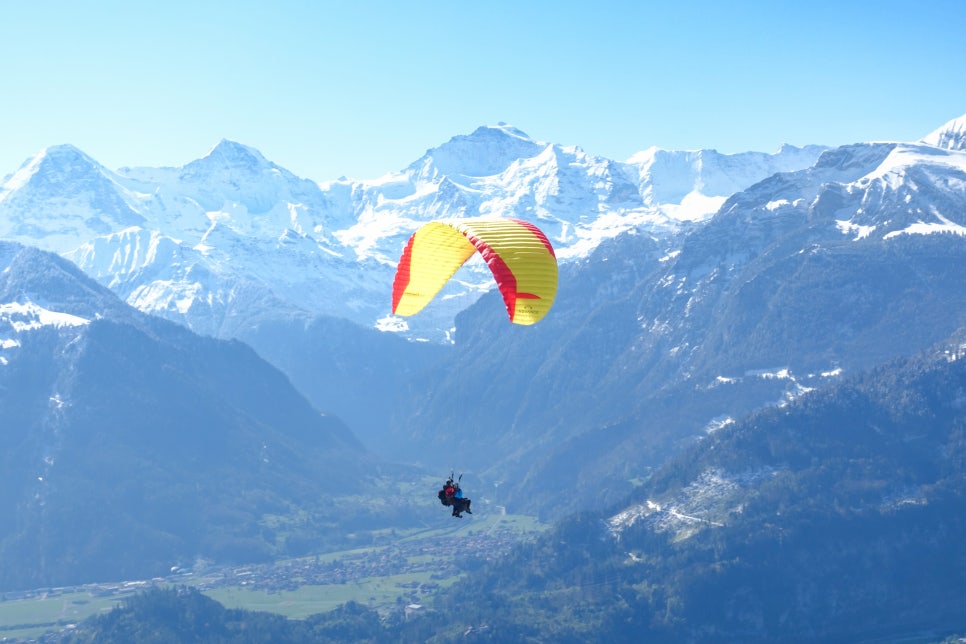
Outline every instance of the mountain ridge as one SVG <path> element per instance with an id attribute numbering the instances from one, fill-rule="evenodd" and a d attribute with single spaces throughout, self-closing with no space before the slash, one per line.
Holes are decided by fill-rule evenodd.
<path id="1" fill-rule="evenodd" d="M 800 150 L 786 147 L 774 155 L 757 155 L 749 166 L 734 156 L 725 183 L 712 180 L 713 170 L 699 162 L 680 164 L 678 182 L 692 186 L 674 197 L 690 196 L 687 205 L 660 202 L 645 168 L 589 155 L 575 146 L 565 147 L 533 140 L 522 131 L 506 124 L 482 127 L 430 149 L 406 169 L 375 180 L 318 183 L 296 177 L 244 144 L 222 140 L 204 156 L 179 168 L 122 168 L 114 173 L 98 166 L 97 173 L 118 190 L 111 196 L 87 182 L 80 185 L 86 210 L 70 236 L 60 233 L 56 192 L 22 180 L 23 172 L 0 188 L 0 221 L 29 220 L 38 209 L 49 211 L 47 228 L 0 227 L 1 236 L 65 254 L 139 308 L 185 324 L 200 332 L 233 338 L 244 326 L 207 325 L 186 306 L 170 306 L 172 300 L 203 302 L 210 293 L 238 291 L 239 285 L 273 284 L 285 318 L 295 313 L 344 317 L 371 328 L 388 316 L 388 306 L 379 298 L 406 239 L 419 224 L 434 218 L 518 215 L 546 228 L 561 258 L 584 256 L 603 239 L 641 224 L 663 235 L 674 234 L 684 211 L 688 220 L 706 217 L 727 194 L 704 195 L 712 184 L 718 192 L 765 177 L 775 167 L 808 164 L 820 151 L 816 146 Z M 446 340 L 455 314 L 488 286 L 488 277 L 482 267 L 470 267 L 462 277 L 470 288 L 451 285 L 443 295 L 447 301 L 420 318 L 385 327 L 408 328 L 409 336 Z M 133 256 L 129 239 L 117 234 L 133 225 L 179 245 L 179 263 L 134 269 L 113 258 Z M 192 266 L 203 267 L 208 280 L 196 280 L 188 274 Z M 155 299 L 136 298 L 134 292 L 158 292 Z M 715 154 L 719 167 L 732 157 Z M 230 300 L 214 308 L 232 309 Z M 688 173 L 700 173 L 701 179 L 688 179 Z M 166 288 L 181 295 L 161 295 Z"/>

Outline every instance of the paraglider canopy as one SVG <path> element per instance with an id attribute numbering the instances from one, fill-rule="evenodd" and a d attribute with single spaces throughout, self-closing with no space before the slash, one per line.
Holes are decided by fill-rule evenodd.
<path id="1" fill-rule="evenodd" d="M 416 314 L 428 304 L 462 265 L 476 252 L 480 254 L 492 273 L 505 302 L 510 321 L 522 325 L 534 324 L 544 317 L 552 306 L 557 291 L 558 267 L 554 251 L 545 234 L 534 225 L 517 219 L 501 218 L 479 218 L 449 221 L 434 221 L 421 226 L 410 238 L 399 261 L 393 285 L 392 313 L 406 317 Z"/>

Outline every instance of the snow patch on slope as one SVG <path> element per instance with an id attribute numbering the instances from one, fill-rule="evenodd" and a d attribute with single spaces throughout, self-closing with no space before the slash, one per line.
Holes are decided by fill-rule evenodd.
<path id="1" fill-rule="evenodd" d="M 77 327 L 89 324 L 89 320 L 75 315 L 51 310 L 29 301 L 0 304 L 0 366 L 8 365 L 12 350 L 18 349 L 22 344 L 16 335 L 45 327 L 64 328 Z"/>
<path id="2" fill-rule="evenodd" d="M 926 222 L 920 221 L 910 225 L 901 230 L 891 232 L 885 235 L 882 239 L 889 239 L 904 234 L 913 235 L 911 234 L 925 235 L 932 234 L 947 233 L 966 236 L 966 226 L 961 225 L 951 221 L 937 212 L 933 212 L 939 221 L 937 222 Z"/>
<path id="3" fill-rule="evenodd" d="M 16 333 L 33 330 L 47 326 L 58 327 L 71 327 L 89 324 L 90 320 L 66 313 L 52 311 L 31 302 L 15 303 L 0 304 L 0 324 L 7 326 Z"/>
<path id="4" fill-rule="evenodd" d="M 711 468 L 703 472 L 693 481 L 668 499 L 662 500 L 649 499 L 643 503 L 634 505 L 611 517 L 607 521 L 610 532 L 616 537 L 635 524 L 644 521 L 647 529 L 660 533 L 670 533 L 674 540 L 686 539 L 705 529 L 726 526 L 730 516 L 743 512 L 743 497 L 763 479 L 776 475 L 778 471 L 769 466 L 741 473 L 730 473 L 718 468 Z"/>

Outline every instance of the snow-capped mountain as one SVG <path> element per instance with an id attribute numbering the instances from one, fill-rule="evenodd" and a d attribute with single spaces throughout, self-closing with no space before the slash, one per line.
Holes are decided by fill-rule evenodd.
<path id="1" fill-rule="evenodd" d="M 119 177 L 70 144 L 46 148 L 6 179 L 0 190 L 3 213 L 0 217 L 0 238 L 30 240 L 51 250 L 61 251 L 76 247 L 79 239 L 88 239 L 125 227 L 142 225 L 146 222 L 139 212 L 145 196 L 134 193 L 125 186 Z"/>
<path id="2" fill-rule="evenodd" d="M 501 124 L 458 136 L 435 148 L 403 170 L 368 181 L 341 180 L 319 183 L 296 177 L 247 146 L 223 140 L 202 158 L 178 168 L 122 168 L 113 173 L 69 144 L 46 149 L 9 177 L 0 189 L 0 236 L 64 254 L 136 307 L 186 324 L 193 330 L 222 337 L 235 337 L 267 318 L 338 316 L 366 326 L 407 331 L 410 335 L 441 339 L 451 330 L 455 315 L 490 287 L 490 278 L 481 262 L 467 266 L 434 304 L 416 319 L 388 320 L 388 295 L 395 263 L 407 238 L 421 224 L 432 219 L 477 216 L 514 216 L 533 221 L 547 232 L 562 262 L 586 256 L 603 240 L 638 226 L 663 239 L 712 214 L 729 195 L 774 173 L 810 167 L 824 148 L 786 146 L 774 154 L 721 155 L 713 151 L 675 152 L 650 149 L 622 163 L 588 154 L 579 148 L 536 141 L 512 126 Z"/>

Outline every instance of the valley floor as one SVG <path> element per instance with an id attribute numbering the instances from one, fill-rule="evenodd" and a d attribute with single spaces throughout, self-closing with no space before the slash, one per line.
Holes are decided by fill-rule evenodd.
<path id="1" fill-rule="evenodd" d="M 174 571 L 173 575 L 146 580 L 91 584 L 72 587 L 46 588 L 0 594 L 0 641 L 29 641 L 49 631 L 67 629 L 91 615 L 110 610 L 135 593 L 156 586 L 189 586 L 198 588 L 227 607 L 274 612 L 296 619 L 333 609 L 351 600 L 381 611 L 394 609 L 425 610 L 432 594 L 456 581 L 465 569 L 501 555 L 545 528 L 531 517 L 491 514 L 446 525 L 398 535 L 387 545 L 355 549 L 266 564 L 223 567 L 199 565 L 193 570 Z"/>

